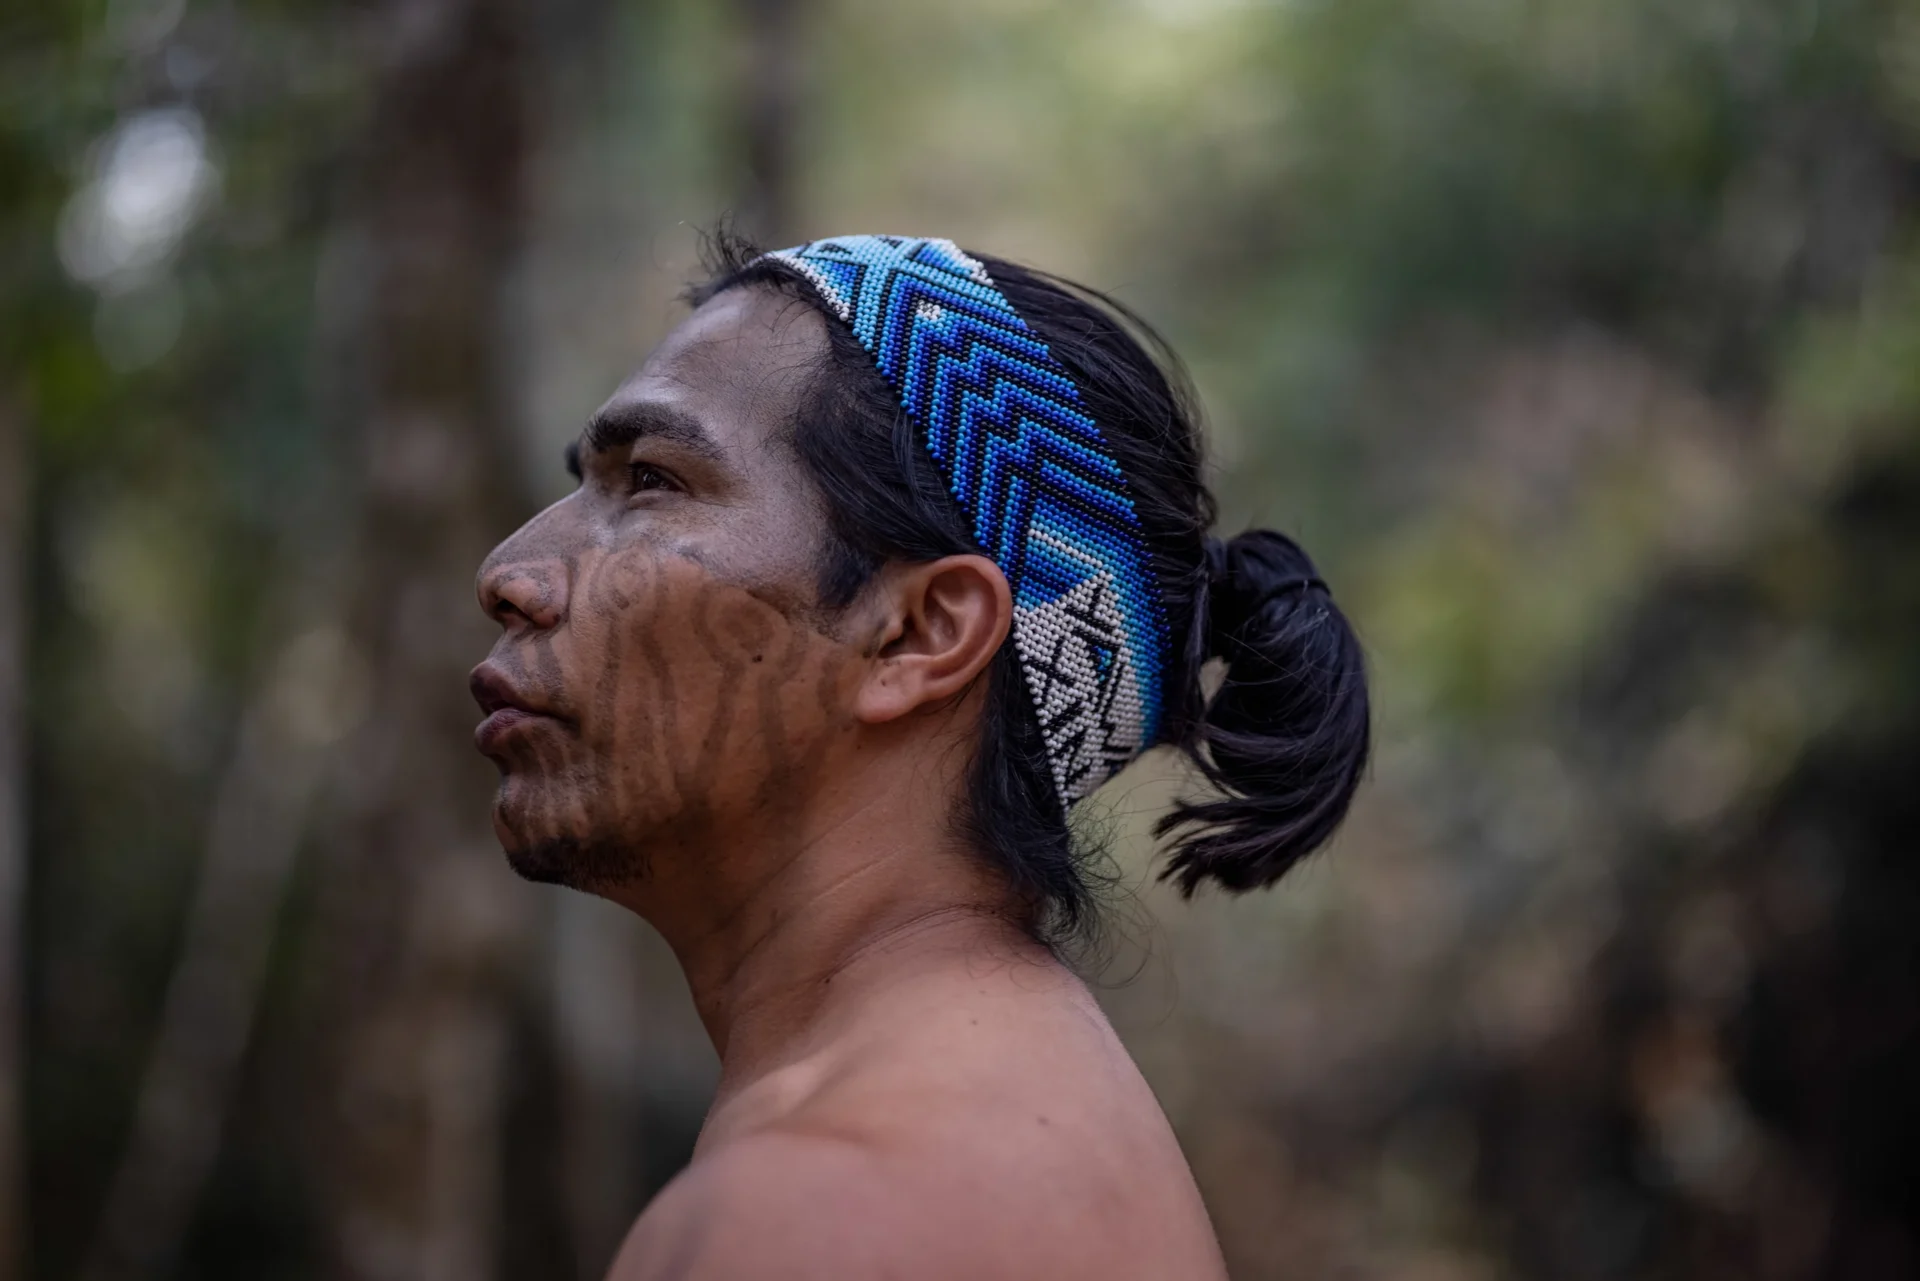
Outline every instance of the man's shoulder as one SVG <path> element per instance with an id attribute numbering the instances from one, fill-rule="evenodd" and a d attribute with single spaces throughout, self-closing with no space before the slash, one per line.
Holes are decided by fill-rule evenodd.
<path id="1" fill-rule="evenodd" d="M 918 1187 L 910 1169 L 864 1138 L 827 1129 L 793 1126 L 764 1129 L 729 1141 L 699 1158 L 661 1192 L 632 1229 L 608 1281 L 655 1281 L 767 1276 L 842 1278 L 848 1281 L 905 1275 L 939 1275 L 927 1268 L 929 1250 L 941 1240 L 941 1207 Z"/>
<path id="2" fill-rule="evenodd" d="M 876 1033 L 844 1036 L 829 1051 L 769 1074 L 716 1109 L 704 1150 L 637 1223 L 611 1281 L 778 1277 L 1040 1278 L 1219 1275 L 1215 1247 L 1185 1163 L 1151 1093 L 1101 1025 L 1070 1009 L 1027 1016 L 957 998 L 891 1018 Z"/>
<path id="3" fill-rule="evenodd" d="M 1219 1274 L 1206 1215 L 1183 1172 L 1164 1178 L 1161 1154 L 1131 1148 L 1072 1123 L 999 1106 L 943 1107 L 935 1098 L 917 1125 L 876 1097 L 873 1119 L 852 1118 L 835 1106 L 842 1099 L 822 1098 L 788 1122 L 742 1135 L 704 1153 L 649 1206 L 629 1236 L 609 1281 L 683 1281 L 830 1278 L 841 1281 L 905 1277 L 941 1281 L 945 1278 L 1202 1277 Z"/>

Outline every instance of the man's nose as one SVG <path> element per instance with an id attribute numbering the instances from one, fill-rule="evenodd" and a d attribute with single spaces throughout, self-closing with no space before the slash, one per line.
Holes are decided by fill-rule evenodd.
<path id="1" fill-rule="evenodd" d="M 540 555 L 522 543 L 531 525 L 497 547 L 481 568 L 476 582 L 480 608 L 510 631 L 520 628 L 547 630 L 559 624 L 566 615 L 570 583 L 569 567 L 564 559 L 549 554 Z"/>
<path id="2" fill-rule="evenodd" d="M 476 585 L 482 610 L 511 631 L 518 626 L 548 631 L 565 617 L 567 598 L 566 566 L 559 560 L 530 561 L 499 559 L 497 553 L 482 568 Z"/>
<path id="3" fill-rule="evenodd" d="M 566 593 L 560 566 L 554 563 L 545 565 L 505 564 L 484 570 L 478 586 L 481 608 L 509 630 L 520 623 L 542 631 L 553 628 L 563 618 Z"/>

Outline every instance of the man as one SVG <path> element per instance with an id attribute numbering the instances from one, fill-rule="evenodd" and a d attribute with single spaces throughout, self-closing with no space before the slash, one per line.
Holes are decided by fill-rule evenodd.
<path id="1" fill-rule="evenodd" d="M 721 1083 L 689 1167 L 645 1209 L 612 1268 L 618 1281 L 712 1278 L 1208 1278 L 1225 1274 L 1203 1205 L 1166 1120 L 1096 1003 L 1048 940 L 1048 926 L 1084 920 L 1080 873 L 1002 848 L 1030 808 L 1049 834 L 1028 844 L 1068 851 L 1067 807 L 1126 757 L 1153 743 L 1265 742 L 1251 725 L 1216 727 L 1198 689 L 1210 582 L 1260 629 L 1292 617 L 1352 640 L 1311 573 L 1275 592 L 1267 545 L 1203 543 L 1197 438 L 1171 444 L 1140 425 L 1141 390 L 1092 357 L 1125 348 L 1156 415 L 1179 397 L 1110 317 L 1092 340 L 1038 314 L 1055 306 L 1108 314 L 1040 278 L 937 242 L 851 236 L 767 259 L 736 251 L 690 315 L 596 414 L 577 447 L 578 488 L 496 548 L 479 575 L 480 602 L 504 632 L 472 683 L 485 713 L 477 743 L 501 768 L 495 827 L 517 871 L 609 897 L 645 918 L 672 944 L 722 1064 Z M 1068 595 L 1083 603 L 1139 575 L 1159 631 L 1130 633 L 1125 603 L 1081 610 L 1093 631 L 1066 637 L 1034 580 L 1045 505 L 1012 506 L 1015 542 L 968 538 L 964 478 L 943 413 L 980 413 L 982 388 L 1009 378 L 1063 399 L 1066 409 L 1026 398 L 984 427 L 1016 437 L 1091 409 L 1118 463 L 1170 448 L 1184 472 L 1177 503 L 1160 483 L 1133 482 L 1118 536 L 1087 535 L 1114 559 Z M 1207 762 L 1232 803 L 1266 804 L 1264 818 L 1183 809 L 1175 819 L 1206 830 L 1182 848 L 1184 882 L 1265 883 L 1332 830 L 1365 754 L 1363 687 L 1360 746 L 1346 742 L 1311 815 L 1261 794 L 1232 760 Z M 931 290 L 889 323 L 929 360 L 999 371 L 943 409 L 928 402 L 879 335 L 862 367 L 859 289 L 884 276 L 895 290 Z M 849 490 L 890 467 L 832 461 L 857 432 L 920 443 L 870 503 Z M 949 530 L 907 554 L 885 552 L 914 538 L 874 534 L 887 501 Z M 1355 649 L 1348 685 L 1291 714 L 1324 719 L 1335 692 L 1348 711 L 1359 679 Z M 1056 732 L 1093 707 L 1107 746 Z M 1288 655 L 1263 651 L 1234 661 L 1286 663 Z M 1035 665 L 1043 631 L 1055 666 Z"/>

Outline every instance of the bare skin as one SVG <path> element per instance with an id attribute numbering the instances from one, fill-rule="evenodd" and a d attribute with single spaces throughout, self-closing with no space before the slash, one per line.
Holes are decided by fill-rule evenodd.
<path id="1" fill-rule="evenodd" d="M 1216 1278 L 1225 1274 L 1199 1195 L 1158 1104 L 1081 981 L 1022 930 L 1010 891 L 954 830 L 988 664 L 1009 633 L 1012 601 L 999 568 L 979 555 L 886 566 L 847 610 L 822 610 L 817 586 L 824 517 L 783 433 L 827 344 L 823 321 L 811 309 L 756 288 L 723 293 L 684 322 L 603 408 L 581 443 L 582 486 L 501 544 L 480 571 L 479 598 L 504 633 L 473 681 L 487 718 L 476 740 L 502 770 L 494 826 L 521 873 L 601 894 L 646 918 L 675 949 L 723 1069 L 692 1163 L 640 1216 L 612 1268 L 613 1281 L 785 1278 Z"/>

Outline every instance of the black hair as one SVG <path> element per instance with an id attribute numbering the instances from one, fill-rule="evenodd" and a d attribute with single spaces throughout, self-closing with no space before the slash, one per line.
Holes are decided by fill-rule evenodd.
<path id="1" fill-rule="evenodd" d="M 1095 290 L 994 257 L 976 254 L 1003 295 L 1069 373 L 1126 477 L 1149 550 L 1172 640 L 1159 742 L 1186 752 L 1212 787 L 1212 795 L 1180 800 L 1155 830 L 1173 838 L 1163 875 L 1189 896 L 1206 880 L 1236 892 L 1269 885 L 1328 839 L 1346 814 L 1369 752 L 1369 707 L 1361 645 L 1304 551 L 1284 534 L 1255 529 L 1223 542 L 1208 536 L 1217 510 L 1205 482 L 1196 399 L 1169 345 L 1130 309 Z M 920 561 L 979 550 L 962 511 L 871 356 L 795 269 L 724 229 L 708 238 L 707 279 L 686 292 L 696 306 L 733 287 L 765 286 L 812 305 L 827 317 L 830 349 L 792 423 L 791 443 L 825 501 L 830 537 L 818 584 L 824 606 L 843 609 L 889 559 Z M 1090 938 L 1098 927 L 1094 887 L 1100 849 L 1069 827 L 1011 643 L 996 656 L 968 791 L 957 819 L 971 844 L 1006 876 L 1026 909 L 1029 932 L 1052 945 Z M 1212 697 L 1203 692 L 1203 667 L 1213 658 L 1225 661 Z"/>

